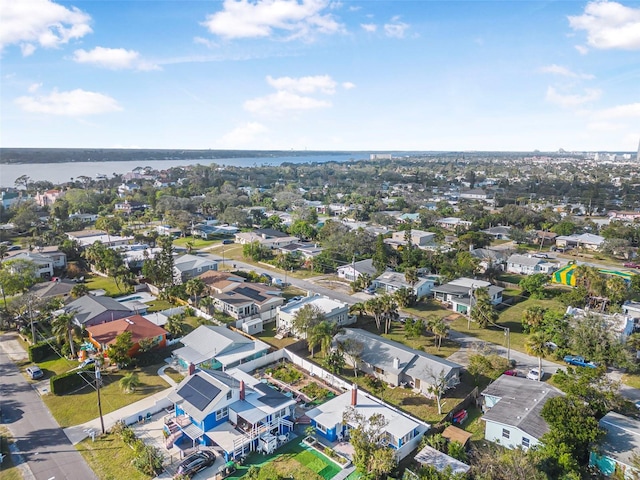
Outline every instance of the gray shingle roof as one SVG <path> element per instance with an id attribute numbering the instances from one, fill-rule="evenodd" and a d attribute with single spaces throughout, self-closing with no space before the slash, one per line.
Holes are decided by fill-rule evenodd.
<path id="1" fill-rule="evenodd" d="M 73 312 L 77 323 L 81 325 L 85 324 L 94 318 L 108 311 L 127 312 L 131 314 L 135 313 L 127 307 L 113 299 L 109 297 L 86 295 L 72 302 L 67 306 L 66 310 Z"/>
<path id="2" fill-rule="evenodd" d="M 218 263 L 206 258 L 196 256 L 194 255 L 186 254 L 181 256 L 174 259 L 174 267 L 181 272 L 186 272 L 191 271 L 199 267 L 209 267 Z"/>

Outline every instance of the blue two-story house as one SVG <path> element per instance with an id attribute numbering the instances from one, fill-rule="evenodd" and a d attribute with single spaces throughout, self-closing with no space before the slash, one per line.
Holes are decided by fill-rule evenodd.
<path id="1" fill-rule="evenodd" d="M 293 429 L 293 415 L 296 402 L 269 385 L 241 372 L 235 372 L 233 377 L 222 371 L 202 370 L 190 366 L 190 374 L 167 396 L 175 404 L 175 416 L 166 422 L 165 429 L 168 434 L 166 446 L 169 450 L 175 446 L 182 449 L 194 447 L 198 444 L 212 447 L 227 460 L 243 456 L 252 451 L 262 451 L 270 453 L 287 440 L 289 432 Z"/>

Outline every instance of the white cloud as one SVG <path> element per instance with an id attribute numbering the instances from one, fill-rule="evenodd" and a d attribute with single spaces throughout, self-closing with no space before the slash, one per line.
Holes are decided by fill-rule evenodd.
<path id="1" fill-rule="evenodd" d="M 362 29 L 363 29 L 367 32 L 371 33 L 375 33 L 377 30 L 378 26 L 375 24 L 371 24 L 362 24 L 360 25 Z"/>
<path id="2" fill-rule="evenodd" d="M 23 96 L 16 99 L 15 103 L 25 111 L 32 113 L 41 113 L 54 115 L 71 116 L 85 116 L 113 112 L 123 110 L 114 98 L 100 93 L 77 89 L 72 91 L 60 92 L 55 90 L 48 95 L 34 96 Z"/>
<path id="3" fill-rule="evenodd" d="M 574 108 L 579 106 L 596 100 L 600 98 L 602 92 L 598 89 L 585 89 L 583 94 L 560 94 L 554 87 L 549 86 L 546 93 L 546 100 L 551 103 L 558 105 L 564 108 Z"/>
<path id="4" fill-rule="evenodd" d="M 0 52 L 8 45 L 19 45 L 24 56 L 32 55 L 37 46 L 45 48 L 55 48 L 67 43 L 72 39 L 80 38 L 92 32 L 90 25 L 91 17 L 75 7 L 67 8 L 48 0 L 2 0 L 0 4 L 0 18 L 2 18 L 2 27 L 0 31 Z"/>
<path id="5" fill-rule="evenodd" d="M 575 30 L 583 30 L 587 32 L 587 42 L 589 46 L 599 49 L 613 49 L 640 50 L 640 8 L 632 8 L 613 1 L 590 1 L 581 16 L 568 16 L 570 26 Z"/>
<path id="6" fill-rule="evenodd" d="M 218 46 L 216 43 L 208 39 L 202 37 L 196 36 L 193 40 L 195 44 L 200 44 L 205 46 L 208 48 L 212 49 Z"/>
<path id="7" fill-rule="evenodd" d="M 158 66 L 142 60 L 139 53 L 133 50 L 127 50 L 123 48 L 114 48 L 96 47 L 92 50 L 88 51 L 83 49 L 79 49 L 74 52 L 73 60 L 78 63 L 90 64 L 113 70 L 133 69 L 140 70 L 158 70 Z"/>
<path id="8" fill-rule="evenodd" d="M 330 107 L 331 103 L 327 101 L 321 100 L 306 96 L 302 96 L 295 93 L 284 91 L 278 91 L 276 93 L 246 101 L 243 106 L 248 112 L 259 114 L 278 114 L 287 111 L 299 111 Z"/>
<path id="9" fill-rule="evenodd" d="M 594 75 L 588 74 L 576 73 L 565 67 L 553 64 L 547 66 L 541 67 L 540 70 L 543 73 L 548 73 L 568 77 L 572 78 L 591 79 L 595 78 Z"/>
<path id="10" fill-rule="evenodd" d="M 575 47 L 578 52 L 582 55 L 586 55 L 589 51 L 590 50 L 586 47 L 581 45 L 576 45 Z"/>
<path id="11" fill-rule="evenodd" d="M 254 140 L 261 135 L 269 131 L 267 127 L 257 122 L 249 122 L 236 128 L 230 132 L 224 135 L 221 139 L 222 147 L 227 148 L 242 148 L 251 145 Z"/>
<path id="12" fill-rule="evenodd" d="M 42 87 L 43 84 L 41 83 L 34 83 L 28 87 L 28 92 L 31 93 L 35 93 L 38 89 Z"/>
<path id="13" fill-rule="evenodd" d="M 405 32 L 409 29 L 409 25 L 405 23 L 400 21 L 399 17 L 394 17 L 390 22 L 384 25 L 384 29 L 385 33 L 388 37 L 399 38 L 404 38 Z"/>
<path id="14" fill-rule="evenodd" d="M 640 117 L 640 102 L 634 103 L 616 106 L 600 111 L 598 115 L 599 118 L 607 119 L 630 118 L 636 117 Z"/>
<path id="15" fill-rule="evenodd" d="M 267 83 L 278 90 L 292 92 L 296 92 L 306 94 L 321 92 L 325 94 L 334 94 L 337 82 L 327 75 L 323 75 L 321 76 L 310 76 L 297 78 L 287 77 L 274 78 L 270 76 L 267 76 Z"/>
<path id="16" fill-rule="evenodd" d="M 356 87 L 356 86 L 354 83 L 350 82 L 344 82 L 343 81 L 342 86 L 345 90 L 350 90 Z"/>
<path id="17" fill-rule="evenodd" d="M 333 15 L 322 12 L 333 7 L 327 0 L 258 0 L 254 1 L 244 0 L 224 0 L 222 11 L 207 16 L 206 21 L 202 23 L 211 33 L 230 39 L 243 38 L 264 38 L 273 36 L 276 31 L 284 34 L 287 39 L 301 38 L 310 39 L 317 33 L 330 34 L 344 31 L 344 27 L 334 19 Z"/>

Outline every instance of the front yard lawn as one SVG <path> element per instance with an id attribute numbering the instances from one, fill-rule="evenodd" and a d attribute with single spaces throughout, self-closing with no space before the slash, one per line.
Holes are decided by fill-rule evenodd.
<path id="1" fill-rule="evenodd" d="M 157 299 L 150 302 L 147 302 L 148 310 L 149 313 L 157 312 L 177 307 L 169 301 Z"/>
<path id="2" fill-rule="evenodd" d="M 222 240 L 205 240 L 200 238 L 194 237 L 181 237 L 173 241 L 173 244 L 177 246 L 186 248 L 186 244 L 190 243 L 195 250 L 205 248 L 216 244 L 220 244 Z"/>
<path id="3" fill-rule="evenodd" d="M 88 275 L 85 279 L 85 284 L 90 290 L 94 290 L 101 289 L 105 290 L 108 296 L 113 296 L 120 295 L 127 292 L 122 284 L 119 289 L 112 277 L 104 277 L 97 275 Z"/>
<path id="4" fill-rule="evenodd" d="M 161 365 L 150 366 L 131 370 L 122 370 L 115 372 L 102 371 L 103 385 L 101 389 L 101 399 L 103 414 L 106 414 L 161 391 L 169 386 L 161 377 L 157 375 L 157 371 Z M 78 425 L 98 417 L 97 398 L 96 392 L 93 385 L 88 385 L 74 393 L 59 396 L 52 394 L 44 395 L 42 398 L 56 420 L 62 428 Z M 123 376 L 131 372 L 137 373 L 141 384 L 134 393 L 124 394 L 120 388 L 119 381 Z M 92 380 L 93 376 L 89 373 L 84 375 L 88 381 Z"/>
<path id="5" fill-rule="evenodd" d="M 118 480 L 122 479 L 133 480 L 149 480 L 148 476 L 140 472 L 132 466 L 132 461 L 135 457 L 133 449 L 123 442 L 119 435 L 109 433 L 103 436 L 97 436 L 94 443 L 90 439 L 86 439 L 77 445 L 76 447 L 100 480 Z"/>

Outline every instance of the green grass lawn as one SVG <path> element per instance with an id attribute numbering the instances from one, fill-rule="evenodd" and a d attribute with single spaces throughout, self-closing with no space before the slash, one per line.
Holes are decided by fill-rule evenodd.
<path id="1" fill-rule="evenodd" d="M 133 480 L 149 480 L 148 476 L 140 472 L 133 467 L 131 463 L 134 457 L 134 451 L 122 441 L 119 435 L 111 434 L 107 434 L 104 436 L 96 437 L 95 443 L 88 439 L 84 440 L 76 446 L 77 449 L 100 480 L 118 480 L 122 479 Z"/>
<path id="2" fill-rule="evenodd" d="M 622 383 L 623 383 L 633 388 L 640 389 L 640 375 L 638 374 L 624 374 L 622 377 Z"/>
<path id="3" fill-rule="evenodd" d="M 226 478 L 239 479 L 246 475 L 250 467 L 255 465 L 260 468 L 258 480 L 270 480 L 274 478 L 288 478 L 298 480 L 328 480 L 334 477 L 342 468 L 317 451 L 306 447 L 299 442 L 295 440 L 272 455 L 264 456 L 254 453 L 250 455 L 244 465 L 239 468 L 233 475 Z"/>
<path id="4" fill-rule="evenodd" d="M 171 367 L 170 367 L 165 369 L 164 373 L 167 375 L 177 383 L 179 383 L 185 378 L 184 375 L 179 372 L 173 368 Z"/>
<path id="5" fill-rule="evenodd" d="M 150 313 L 157 312 L 169 309 L 176 307 L 177 306 L 168 301 L 164 300 L 157 299 L 145 304 L 149 306 L 148 311 Z"/>
<path id="6" fill-rule="evenodd" d="M 121 391 L 118 382 L 124 375 L 131 372 L 129 369 L 110 373 L 104 370 L 102 376 L 104 384 L 101 390 L 101 399 L 103 414 L 111 412 L 142 399 L 148 396 L 159 392 L 169 386 L 157 373 L 161 365 L 156 365 L 137 369 L 131 370 L 139 375 L 140 385 L 133 394 L 125 394 Z M 77 392 L 59 396 L 51 394 L 43 396 L 43 400 L 60 426 L 64 428 L 83 423 L 98 417 L 97 400 L 96 392 L 92 386 L 88 385 Z M 91 375 L 85 374 L 86 378 L 91 379 Z"/>
<path id="7" fill-rule="evenodd" d="M 44 378 L 49 378 L 55 375 L 59 375 L 79 366 L 79 364 L 77 361 L 73 361 L 63 357 L 54 356 L 48 357 L 48 358 L 38 364 L 45 374 Z"/>
<path id="8" fill-rule="evenodd" d="M 281 339 L 274 339 L 275 331 L 275 322 L 268 324 L 264 326 L 264 330 L 255 336 L 278 349 L 284 348 L 296 342 L 296 338 L 292 337 L 288 337 Z"/>
<path id="9" fill-rule="evenodd" d="M 85 277 L 85 283 L 87 287 L 91 290 L 104 289 L 107 293 L 108 296 L 118 296 L 126 293 L 126 289 L 121 284 L 120 288 L 117 287 L 115 281 L 110 277 L 104 277 L 97 275 L 89 275 Z"/>
<path id="10" fill-rule="evenodd" d="M 427 319 L 432 318 L 443 318 L 454 313 L 450 310 L 443 307 L 439 302 L 429 298 L 428 300 L 418 302 L 414 307 L 401 309 L 412 317 Z"/>
<path id="11" fill-rule="evenodd" d="M 220 244 L 222 240 L 205 240 L 200 238 L 192 237 L 184 237 L 173 240 L 173 244 L 177 246 L 186 248 L 186 244 L 190 242 L 194 249 L 200 249 L 204 248 L 209 247 L 216 244 Z"/>

